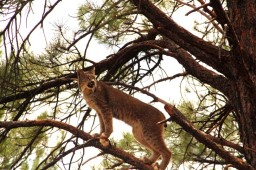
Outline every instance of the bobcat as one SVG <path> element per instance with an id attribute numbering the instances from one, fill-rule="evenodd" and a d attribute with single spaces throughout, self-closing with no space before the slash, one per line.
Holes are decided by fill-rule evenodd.
<path id="1" fill-rule="evenodd" d="M 106 139 L 110 136 L 113 131 L 112 121 L 114 117 L 118 119 L 123 121 L 132 127 L 132 131 L 134 136 L 136 140 L 150 150 L 151 150 L 152 154 L 149 159 L 145 158 L 144 161 L 148 164 L 153 164 L 161 155 L 162 159 L 159 169 L 164 170 L 167 166 L 169 162 L 171 157 L 171 153 L 168 149 L 165 144 L 162 136 L 164 125 L 162 124 L 156 124 L 165 119 L 164 115 L 158 110 L 152 106 L 145 103 L 131 96 L 100 81 L 97 81 L 95 75 L 95 67 L 89 71 L 85 72 L 79 69 L 77 73 L 78 79 L 78 84 L 89 107 L 93 109 L 97 112 L 99 118 L 100 126 L 100 134 L 97 135 L 101 139 Z M 99 140 L 104 144 L 103 140 Z"/>

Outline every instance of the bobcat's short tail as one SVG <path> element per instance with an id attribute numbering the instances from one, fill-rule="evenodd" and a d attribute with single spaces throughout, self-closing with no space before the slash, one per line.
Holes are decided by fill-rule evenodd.
<path id="1" fill-rule="evenodd" d="M 167 126 L 167 122 L 170 121 L 171 121 L 171 116 L 170 118 L 163 120 L 159 122 L 156 123 L 159 124 L 164 124 L 165 129 Z"/>

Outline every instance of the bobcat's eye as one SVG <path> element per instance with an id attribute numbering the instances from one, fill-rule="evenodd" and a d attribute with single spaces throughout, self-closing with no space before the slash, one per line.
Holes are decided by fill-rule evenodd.
<path id="1" fill-rule="evenodd" d="M 93 76 L 88 76 L 87 79 L 90 80 L 94 80 L 96 78 Z"/>

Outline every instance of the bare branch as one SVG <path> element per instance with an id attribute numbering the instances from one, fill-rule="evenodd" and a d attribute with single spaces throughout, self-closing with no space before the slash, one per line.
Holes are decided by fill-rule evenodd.
<path id="1" fill-rule="evenodd" d="M 188 73 L 186 72 L 182 72 L 184 73 L 179 73 L 174 75 L 170 77 L 168 77 L 158 80 L 155 81 L 151 84 L 143 88 L 144 89 L 148 89 L 156 84 L 164 81 L 168 81 L 169 79 L 169 81 L 174 79 L 178 77 L 184 77 L 188 75 Z"/>
<path id="2" fill-rule="evenodd" d="M 187 13 L 186 12 L 186 16 L 192 13 L 197 11 L 202 8 L 206 8 L 205 7 L 209 6 L 210 3 L 205 3 L 207 4 L 204 4 L 198 7 L 196 7 L 192 10 Z M 180 0 L 179 2 L 181 2 Z"/>

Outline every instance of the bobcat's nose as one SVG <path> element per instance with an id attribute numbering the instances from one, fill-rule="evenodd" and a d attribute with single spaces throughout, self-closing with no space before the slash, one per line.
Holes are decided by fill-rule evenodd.
<path id="1" fill-rule="evenodd" d="M 92 81 L 87 84 L 87 85 L 89 88 L 93 88 L 95 84 L 95 83 L 96 82 Z"/>

